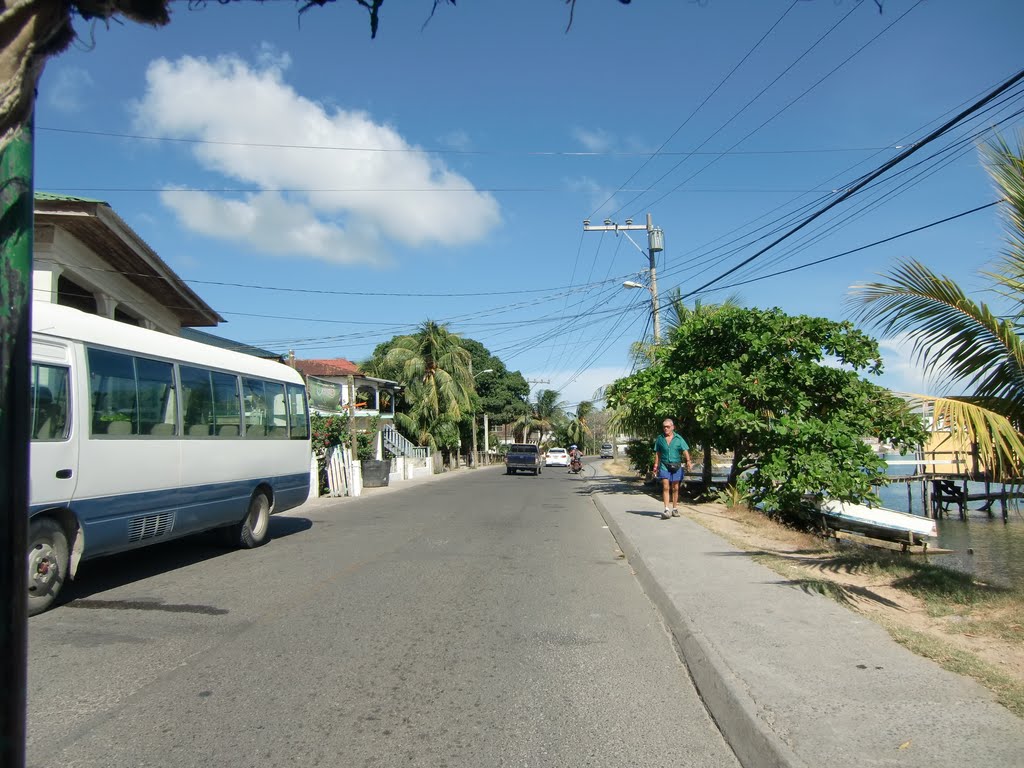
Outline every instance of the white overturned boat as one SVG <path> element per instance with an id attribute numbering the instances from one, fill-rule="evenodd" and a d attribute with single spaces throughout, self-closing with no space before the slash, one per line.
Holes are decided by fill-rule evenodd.
<path id="1" fill-rule="evenodd" d="M 937 528 L 935 520 L 926 517 L 880 507 L 874 507 L 831 500 L 824 500 L 819 504 L 819 509 L 831 528 L 863 534 L 870 537 L 904 543 L 916 543 L 937 537 Z"/>

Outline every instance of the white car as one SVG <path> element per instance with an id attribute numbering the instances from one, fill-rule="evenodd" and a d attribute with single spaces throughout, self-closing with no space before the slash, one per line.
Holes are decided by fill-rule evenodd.
<path id="1" fill-rule="evenodd" d="M 558 447 L 548 449 L 545 460 L 545 466 L 557 466 L 568 467 L 570 463 L 569 455 L 565 448 Z"/>

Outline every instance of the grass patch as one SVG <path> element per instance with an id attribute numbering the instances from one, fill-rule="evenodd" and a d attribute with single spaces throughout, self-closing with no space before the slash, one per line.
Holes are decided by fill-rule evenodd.
<path id="1" fill-rule="evenodd" d="M 1000 704 L 1004 706 L 1019 717 L 1024 718 L 1024 684 L 1005 674 L 993 666 L 981 660 L 972 654 L 955 648 L 934 637 L 885 621 L 883 625 L 894 639 L 914 653 L 932 660 L 948 671 L 973 678 L 993 693 Z"/>

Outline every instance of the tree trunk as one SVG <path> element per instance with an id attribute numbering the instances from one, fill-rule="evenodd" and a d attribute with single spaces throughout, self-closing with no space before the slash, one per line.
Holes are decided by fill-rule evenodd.
<path id="1" fill-rule="evenodd" d="M 728 480 L 728 485 L 734 487 L 735 487 L 738 479 L 740 463 L 745 459 L 745 452 L 740 445 L 734 449 L 733 459 Z"/>
<path id="2" fill-rule="evenodd" d="M 705 491 L 711 487 L 713 470 L 712 463 L 712 449 L 710 443 L 706 441 L 702 443 L 703 458 L 702 481 Z"/>

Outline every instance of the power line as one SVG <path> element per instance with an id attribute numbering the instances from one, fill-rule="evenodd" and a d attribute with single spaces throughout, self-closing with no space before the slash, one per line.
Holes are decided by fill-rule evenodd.
<path id="1" fill-rule="evenodd" d="M 342 152 L 396 153 L 419 154 L 540 156 L 597 157 L 640 156 L 694 154 L 719 154 L 715 152 L 672 151 L 660 151 L 655 152 L 616 150 L 594 151 L 486 149 L 480 150 L 448 148 L 394 147 L 360 147 L 333 145 L 314 145 L 210 140 L 206 139 L 146 135 L 94 130 L 59 128 L 48 126 L 36 126 L 36 131 L 148 141 L 223 146 Z M 739 155 L 767 155 L 875 151 L 887 149 L 892 147 L 839 147 L 835 148 L 764 150 L 743 150 L 732 153 Z"/>
<path id="2" fill-rule="evenodd" d="M 825 213 L 851 197 L 868 184 L 908 157 L 947 132 L 966 117 L 975 112 L 1023 79 L 1024 69 L 977 102 L 961 112 L 933 131 L 918 143 L 900 153 L 862 180 L 845 191 L 837 198 L 769 244 L 738 264 L 681 298 L 686 298 L 705 289 L 753 261 L 769 250 L 805 227 Z"/>
<path id="3" fill-rule="evenodd" d="M 613 199 L 616 194 L 626 190 L 622 189 L 643 170 L 655 156 L 671 154 L 663 151 L 667 145 L 697 113 L 719 90 L 782 21 L 797 4 L 798 0 L 794 1 L 776 21 L 748 51 L 726 76 L 718 83 L 712 91 L 685 119 L 649 158 L 614 192 L 598 206 L 588 218 L 595 218 L 603 206 Z M 693 153 L 683 153 L 688 155 Z"/>
<path id="4" fill-rule="evenodd" d="M 718 290 L 732 288 L 808 268 L 896 240 L 963 217 L 1000 204 L 1003 200 L 996 200 L 939 220 L 845 251 L 793 267 L 722 286 Z"/>
<path id="5" fill-rule="evenodd" d="M 755 134 L 807 95 L 863 51 L 920 5 L 925 0 L 918 0 L 915 4 L 891 22 L 827 73 L 755 128 L 729 147 L 727 151 L 731 151 Z M 663 194 L 654 201 L 644 206 L 649 209 L 680 189 L 680 187 L 700 174 L 719 161 L 724 154 L 713 159 L 681 182 L 668 192 Z M 859 7 L 855 5 L 851 10 L 789 66 L 794 65 L 815 47 Z M 763 90 L 739 111 L 744 110 L 765 91 Z M 709 140 L 734 118 L 730 119 L 707 139 Z M 672 168 L 669 173 L 680 165 L 682 161 Z M 788 67 L 782 74 L 789 71 Z M 775 82 L 774 80 L 765 90 Z"/>

